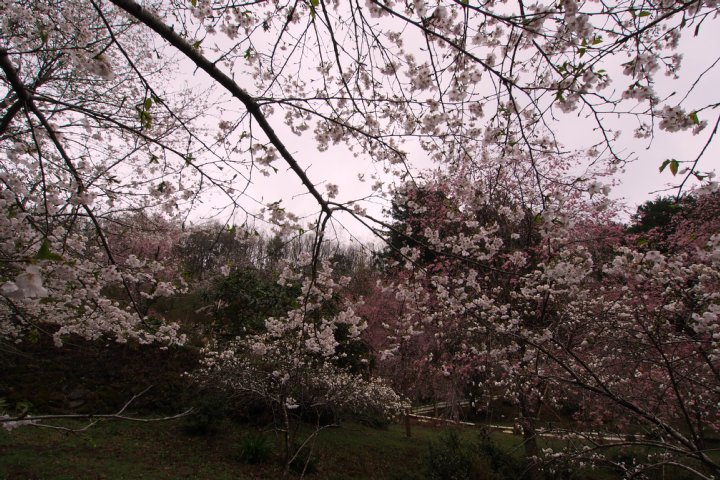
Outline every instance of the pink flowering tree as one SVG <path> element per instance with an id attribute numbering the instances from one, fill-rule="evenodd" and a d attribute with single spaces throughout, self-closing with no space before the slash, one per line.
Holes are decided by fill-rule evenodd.
<path id="1" fill-rule="evenodd" d="M 609 222 L 608 202 L 594 181 L 567 188 L 554 181 L 553 201 L 536 214 L 517 197 L 493 204 L 493 197 L 457 178 L 439 177 L 448 207 L 438 211 L 445 220 L 437 230 L 421 204 L 410 204 L 418 218 L 429 223 L 413 246 L 401 248 L 403 269 L 387 287 L 404 303 L 404 312 L 391 328 L 391 336 L 399 340 L 386 353 L 399 355 L 405 338 L 427 336 L 427 345 L 439 344 L 440 357 L 426 351 L 426 361 L 434 362 L 461 387 L 471 385 L 484 396 L 505 398 L 516 405 L 531 477 L 540 478 L 542 469 L 553 469 L 564 461 L 610 464 L 627 475 L 640 475 L 666 465 L 688 471 L 702 479 L 718 474 L 718 465 L 708 453 L 708 442 L 717 434 L 718 364 L 717 275 L 717 231 L 706 234 L 703 244 L 684 247 L 669 254 L 623 247 L 622 228 Z M 570 447 L 557 452 L 539 449 L 537 420 L 542 410 L 557 411 L 575 404 L 574 424 L 592 430 L 600 426 L 628 440 L 598 440 L 581 433 L 567 435 Z M 613 461 L 606 454 L 613 446 L 648 446 L 653 453 L 631 465 Z M 700 195 L 697 204 L 706 204 L 712 198 Z M 432 190 L 432 182 L 421 189 Z"/>
<path id="2" fill-rule="evenodd" d="M 447 392 L 447 378 L 440 372 L 434 368 L 430 352 L 433 345 L 432 334 L 429 330 L 415 330 L 401 327 L 405 310 L 403 298 L 398 298 L 395 291 L 379 281 L 380 285 L 375 286 L 356 311 L 367 323 L 367 327 L 363 332 L 363 337 L 370 347 L 374 357 L 374 373 L 387 381 L 398 392 L 415 404 L 438 398 L 440 392 Z"/>
<path id="3" fill-rule="evenodd" d="M 133 268 L 138 270 L 137 274 L 124 277 L 126 288 L 112 292 L 117 299 L 132 305 L 144 317 L 158 317 L 158 312 L 153 310 L 153 305 L 160 299 L 186 292 L 189 288 L 182 274 L 182 260 L 175 251 L 175 247 L 186 237 L 177 219 L 169 219 L 161 215 L 149 216 L 141 212 L 131 215 L 106 216 L 103 220 L 103 230 L 113 253 L 114 260 L 122 269 Z"/>
<path id="4" fill-rule="evenodd" d="M 682 251 L 691 252 L 698 248 L 702 248 L 719 229 L 717 213 L 720 209 L 720 192 L 711 190 L 699 190 L 691 195 L 686 195 L 679 198 L 669 197 L 659 197 L 640 206 L 629 232 L 635 235 L 634 242 L 643 248 L 659 250 L 663 252 L 678 253 Z"/>

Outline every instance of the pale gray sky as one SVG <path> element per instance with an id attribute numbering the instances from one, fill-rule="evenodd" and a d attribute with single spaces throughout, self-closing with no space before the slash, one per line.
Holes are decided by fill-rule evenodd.
<path id="1" fill-rule="evenodd" d="M 696 137 L 689 133 L 669 133 L 655 129 L 656 136 L 649 146 L 647 139 L 634 139 L 633 132 L 638 123 L 625 116 L 612 121 L 612 128 L 622 131 L 617 147 L 623 153 L 633 152 L 638 159 L 627 166 L 617 177 L 622 183 L 612 190 L 611 197 L 625 200 L 631 212 L 639 204 L 653 197 L 654 193 L 680 181 L 680 176 L 673 178 L 668 169 L 662 173 L 657 170 L 664 159 L 692 160 L 699 153 L 710 134 L 718 113 L 716 109 L 703 112 L 698 116 L 710 125 Z M 299 137 L 293 135 L 283 123 L 282 114 L 277 114 L 271 118 L 273 126 L 312 180 L 317 183 L 321 192 L 326 192 L 322 183 L 329 182 L 340 186 L 338 201 L 349 201 L 373 196 L 373 174 L 389 181 L 390 176 L 382 173 L 382 166 L 374 164 L 368 157 L 356 157 L 342 146 L 332 147 L 326 152 L 317 151 L 312 133 Z M 715 61 L 720 53 L 715 46 L 720 44 L 720 31 L 707 27 L 696 37 L 686 35 L 681 41 L 680 53 L 684 56 L 679 80 L 674 80 L 658 71 L 656 90 L 661 99 L 675 91 L 684 92 L 697 77 Z M 300 215 L 312 215 L 319 209 L 295 175 L 280 162 L 276 162 L 279 172 L 268 177 L 255 176 L 256 182 L 247 190 L 251 196 L 265 203 L 281 200 L 286 209 Z M 592 144 L 596 136 L 590 123 L 576 114 L 561 116 L 554 127 L 561 142 L 569 148 L 582 148 Z M 720 82 L 720 67 L 708 73 L 696 87 L 685 104 L 688 111 L 719 101 L 717 93 Z M 614 58 L 615 65 L 604 66 L 614 80 L 610 89 L 624 90 L 632 80 L 620 73 L 627 58 Z M 700 164 L 700 171 L 711 171 L 720 168 L 720 147 L 716 141 L 708 150 Z M 362 239 L 373 238 L 364 228 L 346 215 L 337 217 L 353 234 Z M 427 168 L 431 166 L 421 149 L 411 149 L 410 162 L 415 169 Z M 373 215 L 381 216 L 382 208 L 380 201 L 363 201 L 361 205 Z M 360 174 L 365 181 L 357 179 Z M 694 180 L 689 186 L 698 184 Z"/>

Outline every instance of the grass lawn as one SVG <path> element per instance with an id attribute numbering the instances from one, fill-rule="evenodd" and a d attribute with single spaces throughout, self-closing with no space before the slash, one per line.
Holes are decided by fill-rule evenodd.
<path id="1" fill-rule="evenodd" d="M 183 419 L 167 422 L 147 424 L 114 421 L 100 423 L 83 433 L 73 433 L 29 426 L 19 428 L 9 433 L 0 429 L 0 480 L 153 479 L 272 479 L 281 477 L 280 441 L 271 430 L 262 432 L 254 427 L 227 422 L 220 432 L 211 436 L 191 436 L 185 432 Z M 341 427 L 322 430 L 315 445 L 316 471 L 306 477 L 331 480 L 372 479 L 407 480 L 427 478 L 426 461 L 429 443 L 441 439 L 449 428 L 413 423 L 411 438 L 406 438 L 403 425 L 394 425 L 386 429 L 375 429 L 355 423 L 346 423 Z M 245 437 L 260 435 L 267 437 L 272 454 L 262 465 L 247 465 L 240 460 L 240 447 Z M 494 432 L 491 436 L 494 445 L 519 461 L 523 451 L 520 437 Z M 461 439 L 469 444 L 477 444 L 480 432 L 472 428 L 458 428 L 457 432 Z M 489 461 L 481 457 L 480 480 L 494 480 L 506 478 L 492 472 Z M 572 478 L 595 479 L 619 478 L 609 472 L 588 471 Z M 82 423 L 65 422 L 63 426 L 78 428 Z"/>
<path id="2" fill-rule="evenodd" d="M 230 423 L 218 434 L 211 436 L 190 436 L 184 431 L 182 419 L 169 422 L 146 424 L 126 422 L 102 422 L 83 433 L 72 433 L 29 426 L 22 427 L 10 432 L 0 431 L 0 478 L 9 480 L 132 479 L 259 479 L 278 478 L 281 474 L 279 450 L 280 442 L 271 431 L 265 433 L 271 443 L 274 456 L 265 465 L 246 465 L 239 460 L 239 445 L 244 435 L 257 435 L 259 431 L 251 427 Z M 425 459 L 430 441 L 438 439 L 444 430 L 431 426 L 413 425 L 411 438 L 406 438 L 403 425 L 393 425 L 386 430 L 370 428 L 356 423 L 348 423 L 339 428 L 326 429 L 319 436 L 315 447 L 318 459 L 317 470 L 310 478 L 337 479 L 425 479 Z M 463 428 L 459 433 L 466 441 L 477 441 L 477 431 Z M 503 444 L 519 443 L 519 438 L 502 435 Z M 65 426 L 78 428 L 82 423 L 65 422 Z"/>

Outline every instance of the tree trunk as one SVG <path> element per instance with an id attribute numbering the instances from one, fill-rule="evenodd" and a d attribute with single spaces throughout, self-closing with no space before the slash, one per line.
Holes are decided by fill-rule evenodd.
<path id="1" fill-rule="evenodd" d="M 531 408 L 529 404 L 529 400 L 523 391 L 520 395 L 520 425 L 522 432 L 524 449 L 527 465 L 527 476 L 528 480 L 544 480 L 543 472 L 540 470 L 538 460 L 540 452 L 537 441 L 537 435 L 535 429 L 535 417 L 536 409 Z"/>
<path id="2" fill-rule="evenodd" d="M 283 479 L 289 478 L 290 472 L 290 466 L 292 458 L 292 451 L 290 441 L 290 427 L 289 416 L 287 410 L 285 399 L 284 398 L 281 407 L 283 415 L 284 435 L 284 462 Z"/>

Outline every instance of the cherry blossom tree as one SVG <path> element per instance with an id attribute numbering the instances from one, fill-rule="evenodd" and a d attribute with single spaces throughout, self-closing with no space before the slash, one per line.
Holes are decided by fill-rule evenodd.
<path id="1" fill-rule="evenodd" d="M 320 216 L 312 227 L 322 231 L 333 213 L 342 211 L 372 225 L 360 206 L 336 201 L 338 187 L 327 183 L 325 195 L 307 175 L 300 156 L 291 152 L 285 130 L 301 135 L 310 130 L 320 151 L 338 143 L 395 171 L 412 174 L 411 149 L 419 147 L 444 167 L 478 166 L 484 169 L 532 169 L 537 189 L 546 189 L 541 162 L 570 153 L 559 145 L 553 116 L 572 112 L 590 120 L 599 137 L 586 146 L 592 161 L 618 164 L 626 159 L 617 150 L 608 118 L 625 114 L 637 120 L 639 135 L 688 130 L 701 134 L 717 104 L 689 105 L 655 93 L 655 75 L 663 69 L 672 76 L 681 74 L 679 48 L 683 31 L 699 32 L 718 10 L 712 1 L 643 5 L 631 0 L 612 5 L 560 1 L 546 5 L 505 5 L 460 3 L 330 2 L 280 2 L 248 5 L 211 1 L 136 3 L 132 0 L 52 2 L 18 0 L 4 5 L 0 60 L 3 73 L 4 109 L 0 131 L 4 148 L 5 200 L 28 216 L 20 218 L 8 209 L 6 216 L 29 231 L 8 256 L 12 269 L 6 291 L 25 291 L 27 299 L 45 295 L 44 264 L 27 264 L 33 253 L 64 255 L 67 234 L 83 219 L 92 226 L 106 266 L 117 268 L 99 219 L 113 209 L 154 208 L 178 214 L 194 206 L 202 192 L 213 187 L 235 211 L 245 207 L 239 200 L 255 172 L 271 175 L 283 161 L 318 203 Z M 172 81 L 177 58 L 193 65 L 225 99 L 179 88 Z M 266 206 L 267 219 L 286 228 L 306 228 L 275 202 Z M 689 160 L 686 176 L 700 177 L 701 154 Z M 235 101 L 241 112 L 229 116 L 230 106 L 212 107 L 214 100 Z M 675 174 L 685 160 L 670 160 L 666 165 Z M 708 145 L 717 128 L 709 128 Z"/>
<path id="2" fill-rule="evenodd" d="M 223 389 L 233 398 L 264 403 L 276 416 L 277 429 L 282 433 L 284 452 L 284 476 L 288 475 L 291 464 L 311 449 L 312 443 L 317 434 L 328 425 L 321 422 L 322 417 L 331 414 L 333 419 L 329 425 L 334 425 L 338 414 L 345 412 L 359 413 L 366 412 L 392 418 L 400 414 L 403 408 L 401 398 L 380 379 L 365 377 L 348 369 L 338 332 L 348 332 L 342 340 L 347 343 L 359 338 L 367 324 L 355 313 L 353 305 L 349 304 L 333 315 L 328 315 L 326 307 L 338 290 L 349 283 L 349 278 L 334 279 L 330 265 L 323 262 L 315 276 L 306 276 L 301 273 L 303 265 L 289 266 L 283 271 L 282 282 L 301 282 L 301 293 L 297 301 L 299 307 L 289 311 L 284 318 L 267 318 L 263 331 L 210 347 L 204 362 L 204 369 L 197 374 L 199 380 Z M 305 438 L 297 438 L 298 432 L 294 425 L 302 416 L 316 421 L 316 428 Z M 312 258 L 306 254 L 305 263 L 312 262 Z"/>
<path id="3" fill-rule="evenodd" d="M 153 285 L 151 295 L 171 294 L 175 285 L 153 278 L 166 267 L 153 259 L 124 255 L 114 243 L 112 224 L 122 211 L 138 211 L 145 208 L 161 211 L 179 200 L 173 178 L 182 184 L 182 172 L 170 170 L 161 153 L 172 150 L 179 130 L 188 123 L 167 111 L 158 111 L 154 126 L 145 113 L 158 104 L 164 92 L 143 88 L 142 76 L 153 77 L 163 65 L 148 60 L 148 37 L 141 32 L 128 33 L 117 13 L 73 3 L 15 2 L 3 6 L 0 63 L 3 72 L 2 163 L 2 234 L 3 241 L 2 340 L 20 340 L 29 332 L 51 334 L 60 344 L 64 335 L 77 334 L 91 339 L 107 334 L 119 340 L 182 342 L 175 324 L 151 325 L 138 301 L 134 285 L 146 283 Z M 111 48 L 115 33 L 142 56 L 135 65 L 118 63 L 123 50 Z M 126 290 L 128 304 L 106 295 L 107 290 Z M 167 101 L 180 108 L 184 102 L 181 94 Z M 117 33 L 106 28 L 111 22 L 119 22 Z"/>
<path id="4" fill-rule="evenodd" d="M 591 181 L 582 196 L 572 188 L 554 190 L 555 204 L 538 213 L 521 208 L 520 198 L 498 205 L 462 179 L 440 177 L 446 208 L 433 210 L 445 219 L 440 229 L 424 228 L 421 241 L 401 249 L 404 269 L 387 286 L 403 304 L 404 312 L 391 327 L 390 337 L 397 339 L 388 355 L 402 355 L 403 339 L 429 334 L 427 344 L 440 346 L 424 354 L 461 387 L 471 385 L 482 398 L 503 397 L 516 405 L 531 477 L 540 478 L 541 459 L 548 469 L 561 460 L 612 465 L 628 476 L 641 475 L 665 464 L 689 471 L 699 478 L 710 478 L 718 473 L 718 465 L 708 454 L 708 439 L 717 433 L 718 372 L 717 269 L 717 229 L 711 215 L 704 228 L 695 222 L 695 231 L 705 231 L 701 242 L 687 245 L 688 234 L 695 239 L 692 228 L 679 229 L 676 240 L 682 246 L 664 254 L 654 250 L 627 248 L 621 227 L 609 225 L 607 201 Z M 557 452 L 539 449 L 537 419 L 542 409 L 557 411 L 570 404 L 576 405 L 575 423 L 591 430 L 599 425 L 621 434 L 634 433 L 623 441 L 604 441 L 568 433 L 567 440 L 576 439 L 576 445 Z M 616 446 L 648 446 L 655 453 L 630 465 L 612 462 L 605 454 Z M 423 204 L 407 202 L 416 217 L 433 225 Z M 711 205 L 716 194 L 701 192 L 690 204 Z M 488 205 L 497 212 L 495 216 L 486 215 Z"/>
<path id="5" fill-rule="evenodd" d="M 276 201 L 265 204 L 262 216 L 282 233 L 312 230 L 312 258 L 300 307 L 281 321 L 269 321 L 262 345 L 269 349 L 286 336 L 299 340 L 301 349 L 283 348 L 281 353 L 297 352 L 288 366 L 314 353 L 313 369 L 344 378 L 332 365 L 336 324 L 359 326 L 352 314 L 326 321 L 303 313 L 316 311 L 320 285 L 332 285 L 320 263 L 322 244 L 334 217 L 349 215 L 377 234 L 392 224 L 368 214 L 361 202 L 307 174 L 308 148 L 295 153 L 297 137 L 311 138 L 319 152 L 340 145 L 403 181 L 418 182 L 414 165 L 419 155 L 435 162 L 445 197 L 452 200 L 443 217 L 423 227 L 421 243 L 399 249 L 407 273 L 395 286 L 407 308 L 401 321 L 407 328 L 435 328 L 449 374 L 475 371 L 520 404 L 528 457 L 539 456 L 531 421 L 540 405 L 561 398 L 569 385 L 660 430 L 661 441 L 651 444 L 672 456 L 659 459 L 709 478 L 718 468 L 705 452 L 702 431 L 715 425 L 709 405 L 717 398 L 716 237 L 678 256 L 618 249 L 611 262 L 593 255 L 586 235 L 616 211 L 606 195 L 612 175 L 630 158 L 618 146 L 617 116 L 634 125 L 637 138 L 686 132 L 705 136 L 702 148 L 681 159 L 667 159 L 658 166 L 678 177 L 679 191 L 695 180 L 718 189 L 702 163 L 720 125 L 717 99 L 696 100 L 694 95 L 719 62 L 715 59 L 673 95 L 662 91 L 657 75 L 682 76 L 682 37 L 711 30 L 720 6 L 713 0 L 516 3 L 437 1 L 280 1 L 272 2 L 77 0 L 62 2 L 15 0 L 0 6 L 0 55 L 2 110 L 0 117 L 0 275 L 0 336 L 13 342 L 33 331 L 47 332 L 60 342 L 66 334 L 142 341 L 183 342 L 176 325 L 150 322 L 136 303 L 122 304 L 104 293 L 117 287 L 131 293 L 132 284 L 151 285 L 157 295 L 162 265 L 130 257 L 122 262 L 116 258 L 105 220 L 119 212 L 146 210 L 185 217 L 207 198 L 221 198 L 227 215 L 252 214 L 247 188 L 261 177 L 288 168 L 318 206 L 311 224 Z M 628 353 L 648 381 L 648 392 L 669 388 L 647 408 L 624 386 L 630 377 L 606 353 Z M 565 149 L 560 123 L 572 118 L 587 131 L 585 143 Z M 268 378 L 264 361 L 257 370 L 244 356 L 238 372 L 253 371 L 253 380 Z M 272 396 L 287 413 L 289 393 L 282 389 Z M 373 191 L 395 193 L 375 174 Z M 426 247 L 434 250 L 428 265 L 417 264 Z M 176 81 L 185 75 L 192 86 L 185 88 Z M 534 235 L 523 237 L 526 222 Z M 248 383 L 240 374 L 236 389 Z M 193 86 L 209 85 L 209 94 Z"/>

